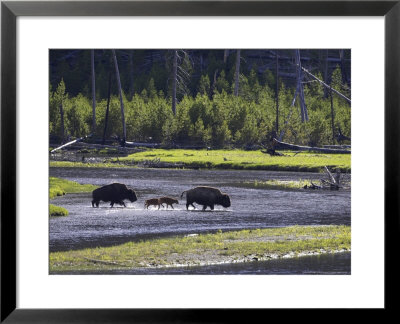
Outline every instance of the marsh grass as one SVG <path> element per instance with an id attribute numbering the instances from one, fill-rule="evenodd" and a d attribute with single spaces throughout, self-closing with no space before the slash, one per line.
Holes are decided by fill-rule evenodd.
<path id="1" fill-rule="evenodd" d="M 61 196 L 67 193 L 75 193 L 88 192 L 92 191 L 97 188 L 97 186 L 89 184 L 80 184 L 76 182 L 63 179 L 54 177 L 50 177 L 49 180 L 49 185 L 50 185 L 49 189 L 50 199 L 52 199 L 56 197 L 57 196 Z"/>
<path id="2" fill-rule="evenodd" d="M 56 198 L 57 196 L 61 196 L 70 193 L 74 193 L 89 192 L 98 187 L 93 185 L 87 184 L 80 184 L 76 182 L 54 177 L 49 177 L 49 198 L 52 199 Z M 66 216 L 69 214 L 68 210 L 62 207 L 51 204 L 49 204 L 49 216 L 53 217 L 56 216 Z"/>
<path id="3" fill-rule="evenodd" d="M 131 165 L 119 163 L 116 159 L 114 163 L 106 162 L 99 162 L 93 163 L 65 161 L 50 161 L 49 166 L 52 167 L 62 167 L 66 168 L 69 167 L 90 168 L 121 168 L 134 167 Z"/>
<path id="4" fill-rule="evenodd" d="M 69 214 L 68 210 L 62 207 L 53 205 L 54 204 L 50 204 L 49 207 L 49 216 L 54 217 L 63 216 L 67 216 Z"/>
<path id="5" fill-rule="evenodd" d="M 344 172 L 350 172 L 351 168 L 351 154 L 325 154 L 305 153 L 284 152 L 285 156 L 271 156 L 260 151 L 230 150 L 193 150 L 173 149 L 169 150 L 161 149 L 153 149 L 142 152 L 135 153 L 118 159 L 120 163 L 141 163 L 148 161 L 159 159 L 160 162 L 175 164 L 183 164 L 187 167 L 206 168 L 234 169 L 292 171 L 298 171 L 319 172 L 323 170 L 324 166 L 328 166 L 332 170 L 339 168 Z"/>
<path id="6" fill-rule="evenodd" d="M 136 242 L 131 242 L 116 246 L 108 247 L 100 247 L 74 251 L 50 253 L 50 272 L 64 271 L 107 270 L 126 268 L 144 268 L 149 267 L 172 266 L 177 264 L 192 265 L 226 262 L 233 262 L 233 260 L 250 261 L 254 258 L 265 259 L 284 256 L 290 254 L 294 256 L 304 253 L 312 253 L 333 252 L 343 250 L 350 250 L 351 240 L 350 226 L 293 226 L 281 228 L 259 229 L 210 233 L 193 236 L 180 236 Z"/>
<path id="7" fill-rule="evenodd" d="M 258 181 L 258 180 L 251 182 L 246 182 L 243 184 L 253 187 L 257 188 L 270 189 L 299 189 L 304 188 L 305 185 L 310 186 L 312 181 L 308 180 L 302 180 L 302 179 L 297 181 L 295 180 L 291 181 L 283 180 L 274 180 Z"/>

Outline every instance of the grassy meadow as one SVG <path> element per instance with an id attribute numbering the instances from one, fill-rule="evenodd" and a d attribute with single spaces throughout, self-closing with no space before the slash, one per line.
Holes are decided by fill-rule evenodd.
<path id="1" fill-rule="evenodd" d="M 127 157 L 122 157 L 111 160 L 114 162 L 133 164 L 149 161 L 162 162 L 174 164 L 182 164 L 186 167 L 211 168 L 257 170 L 288 171 L 319 172 L 326 166 L 333 170 L 339 168 L 344 172 L 350 172 L 351 168 L 351 154 L 329 154 L 305 153 L 284 152 L 285 156 L 271 156 L 260 151 L 232 150 L 195 150 L 173 149 L 169 150 L 163 149 L 153 149 L 128 155 Z"/>
<path id="2" fill-rule="evenodd" d="M 50 253 L 50 272 L 54 273 L 66 271 L 96 271 L 158 267 L 181 266 L 190 266 L 231 262 L 237 262 L 258 261 L 284 257 L 293 257 L 308 254 L 330 253 L 340 251 L 349 251 L 351 247 L 351 235 L 350 226 L 291 226 L 280 228 L 253 229 L 211 233 L 207 234 L 196 234 L 148 240 L 137 242 L 129 242 L 118 246 L 90 248 L 80 250 Z"/>

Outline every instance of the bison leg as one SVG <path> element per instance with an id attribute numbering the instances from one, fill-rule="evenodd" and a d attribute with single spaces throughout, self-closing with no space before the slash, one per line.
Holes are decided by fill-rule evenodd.
<path id="1" fill-rule="evenodd" d="M 203 206 L 202 210 L 205 211 L 207 207 L 207 205 L 203 205 Z"/>
<path id="2" fill-rule="evenodd" d="M 120 204 L 124 206 L 125 208 L 126 206 L 125 204 L 124 201 L 121 201 Z"/>
<path id="3" fill-rule="evenodd" d="M 192 204 L 194 203 L 187 203 L 186 205 L 187 211 L 190 204 L 195 210 L 197 208 Z"/>
<path id="4" fill-rule="evenodd" d="M 110 204 L 111 208 L 112 206 L 113 208 L 114 202 L 113 200 Z"/>
<path id="5" fill-rule="evenodd" d="M 99 201 L 96 202 L 96 206 L 98 209 L 99 205 Z"/>
<path id="6" fill-rule="evenodd" d="M 174 209 L 173 205 L 171 204 L 172 209 Z M 168 206 L 167 205 L 167 207 L 168 207 Z"/>
<path id="7" fill-rule="evenodd" d="M 211 210 L 214 210 L 214 205 L 212 205 L 214 204 L 210 205 Z"/>
<path id="8" fill-rule="evenodd" d="M 92 201 L 91 204 L 92 202 L 92 207 L 94 207 L 95 201 L 93 199 Z"/>

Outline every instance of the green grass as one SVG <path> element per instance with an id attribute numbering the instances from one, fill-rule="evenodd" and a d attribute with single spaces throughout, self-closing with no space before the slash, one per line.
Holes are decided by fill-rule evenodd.
<path id="1" fill-rule="evenodd" d="M 304 188 L 305 185 L 310 186 L 312 181 L 308 180 L 291 181 L 283 180 L 276 180 L 256 181 L 258 180 L 251 182 L 247 182 L 243 183 L 246 185 L 250 185 L 251 187 L 267 189 L 299 189 Z"/>
<path id="2" fill-rule="evenodd" d="M 174 264 L 193 265 L 210 262 L 217 263 L 221 261 L 232 260 L 266 259 L 274 257 L 280 257 L 290 254 L 294 256 L 304 253 L 312 253 L 333 252 L 343 250 L 350 250 L 351 244 L 351 232 L 349 226 L 292 226 L 281 228 L 259 229 L 210 233 L 193 236 L 180 236 L 136 242 L 131 242 L 116 246 L 95 248 L 62 252 L 54 252 L 50 254 L 50 271 L 53 273 L 61 271 L 96 271 L 133 268 L 142 268 L 158 266 L 173 266 Z"/>
<path id="3" fill-rule="evenodd" d="M 230 150 L 192 150 L 174 149 L 170 150 L 160 149 L 153 149 L 142 152 L 131 154 L 126 157 L 118 158 L 119 162 L 132 164 L 155 160 L 160 160 L 160 162 L 182 164 L 187 167 L 210 168 L 233 169 L 261 170 L 300 171 L 321 172 L 325 165 L 332 170 L 339 168 L 344 172 L 350 172 L 351 168 L 351 154 L 331 154 L 301 153 L 285 152 L 285 156 L 271 156 L 260 151 Z"/>
<path id="4" fill-rule="evenodd" d="M 76 182 L 54 177 L 49 177 L 49 198 L 54 199 L 55 197 L 64 195 L 70 193 L 75 193 L 90 192 L 94 190 L 97 186 L 92 185 L 88 184 L 80 184 Z M 49 216 L 68 216 L 68 210 L 62 207 L 51 204 L 49 204 Z"/>
<path id="5" fill-rule="evenodd" d="M 53 217 L 56 216 L 67 216 L 68 214 L 68 210 L 62 207 L 53 205 L 54 204 L 50 204 L 49 207 L 49 216 Z"/>
<path id="6" fill-rule="evenodd" d="M 49 181 L 50 183 L 50 199 L 52 199 L 56 197 L 57 196 L 61 196 L 67 193 L 73 193 L 90 192 L 97 188 L 97 186 L 89 184 L 80 184 L 76 182 L 63 179 L 54 177 L 50 177 Z"/>
<path id="7" fill-rule="evenodd" d="M 117 161 L 113 163 L 104 162 L 94 163 L 75 162 L 69 161 L 50 161 L 50 167 L 70 167 L 91 168 L 122 168 L 133 167 L 133 165 L 122 164 Z"/>

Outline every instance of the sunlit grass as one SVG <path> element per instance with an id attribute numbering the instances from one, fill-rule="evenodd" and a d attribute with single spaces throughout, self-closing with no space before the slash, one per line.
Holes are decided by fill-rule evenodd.
<path id="1" fill-rule="evenodd" d="M 64 195 L 70 193 L 92 192 L 94 189 L 98 187 L 90 184 L 80 184 L 76 182 L 54 177 L 49 177 L 49 198 L 54 199 L 55 197 Z M 68 210 L 63 207 L 54 205 L 55 204 L 49 204 L 49 216 L 66 216 L 69 214 Z"/>
<path id="2" fill-rule="evenodd" d="M 296 255 L 307 252 L 319 253 L 322 251 L 331 252 L 343 250 L 350 250 L 351 244 L 350 226 L 293 226 L 281 228 L 258 229 L 210 233 L 193 236 L 181 236 L 137 242 L 131 242 L 116 246 L 108 247 L 102 247 L 73 251 L 50 253 L 50 272 L 77 270 L 81 271 L 106 270 L 126 268 L 142 268 L 146 267 L 172 265 L 177 263 L 189 265 L 200 264 L 205 257 L 217 262 L 223 257 L 227 257 L 231 260 L 239 260 L 251 256 L 262 258 L 267 258 L 273 256 L 280 257 L 290 253 Z"/>
<path id="3" fill-rule="evenodd" d="M 49 180 L 50 187 L 49 188 L 49 195 L 51 200 L 57 196 L 61 196 L 67 193 L 71 193 L 90 192 L 97 188 L 97 186 L 89 184 L 80 184 L 74 181 L 71 181 L 64 179 L 54 177 L 50 177 Z"/>
<path id="4" fill-rule="evenodd" d="M 126 163 L 142 163 L 146 161 L 158 160 L 162 162 L 179 164 L 183 164 L 188 167 L 211 168 L 236 169 L 267 170 L 294 171 L 307 171 L 320 172 L 326 166 L 332 170 L 339 168 L 344 172 L 349 172 L 351 169 L 351 154 L 328 154 L 302 153 L 284 152 L 285 156 L 271 156 L 260 151 L 230 150 L 192 150 L 174 149 L 170 150 L 160 149 L 153 149 L 142 152 L 135 153 L 128 156 L 119 158 L 119 162 Z"/>
<path id="5" fill-rule="evenodd" d="M 133 167 L 131 164 L 131 166 L 124 164 L 118 163 L 117 159 L 115 163 L 101 162 L 97 163 L 93 163 L 66 161 L 50 161 L 49 166 L 52 167 L 69 167 L 90 168 L 120 168 Z"/>
<path id="6" fill-rule="evenodd" d="M 62 207 L 53 205 L 54 204 L 50 204 L 49 207 L 49 216 L 55 217 L 56 216 L 67 216 L 69 214 L 68 210 Z"/>
<path id="7" fill-rule="evenodd" d="M 260 181 L 256 180 L 254 181 L 250 182 L 246 182 L 243 184 L 250 185 L 255 188 L 272 189 L 299 189 L 304 188 L 305 185 L 310 186 L 312 181 L 308 180 L 300 180 L 296 181 L 296 180 L 291 181 L 287 180 L 272 180 Z"/>

